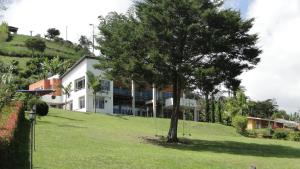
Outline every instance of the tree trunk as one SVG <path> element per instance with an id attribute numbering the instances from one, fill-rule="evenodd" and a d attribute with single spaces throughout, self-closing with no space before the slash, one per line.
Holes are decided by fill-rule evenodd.
<path id="1" fill-rule="evenodd" d="M 66 94 L 65 103 L 65 110 L 67 110 L 67 96 Z"/>
<path id="2" fill-rule="evenodd" d="M 178 122 L 180 106 L 180 97 L 181 89 L 177 73 L 175 73 L 173 83 L 173 111 L 171 116 L 171 120 L 170 127 L 167 138 L 167 142 L 171 143 L 178 142 L 177 133 Z"/>
<path id="3" fill-rule="evenodd" d="M 211 109 L 212 113 L 211 116 L 212 114 L 211 119 L 212 123 L 215 123 L 215 100 L 214 95 L 212 92 L 211 99 Z"/>
<path id="4" fill-rule="evenodd" d="M 94 113 L 96 113 L 96 93 L 94 93 L 94 102 L 93 100 L 94 108 Z"/>
<path id="5" fill-rule="evenodd" d="M 218 120 L 222 125 L 223 123 L 222 115 L 222 111 L 221 108 L 222 110 L 221 106 L 221 102 L 219 99 L 218 104 Z"/>
<path id="6" fill-rule="evenodd" d="M 206 122 L 209 122 L 210 120 L 210 115 L 209 111 L 210 107 L 209 104 L 209 100 L 208 93 L 205 93 L 205 105 L 206 107 L 205 108 Z"/>

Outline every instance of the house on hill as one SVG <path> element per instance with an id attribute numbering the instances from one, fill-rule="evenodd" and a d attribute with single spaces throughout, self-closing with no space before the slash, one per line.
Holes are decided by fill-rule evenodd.
<path id="1" fill-rule="evenodd" d="M 284 126 L 285 125 L 281 122 L 268 119 L 259 118 L 255 117 L 247 117 L 248 121 L 247 125 L 247 129 L 251 130 L 254 129 L 269 128 L 267 127 L 271 126 L 271 128 L 283 128 Z"/>
<path id="2" fill-rule="evenodd" d="M 94 112 L 94 103 L 95 101 L 96 111 L 111 114 L 126 114 L 128 115 L 133 114 L 132 102 L 134 101 L 135 105 L 135 111 L 136 115 L 145 116 L 151 116 L 153 101 L 153 90 L 151 85 L 139 86 L 134 87 L 134 92 L 125 85 L 120 82 L 114 81 L 107 79 L 102 80 L 102 92 L 97 94 L 95 100 L 92 91 L 88 87 L 88 81 L 86 72 L 90 71 L 97 76 L 105 74 L 104 72 L 92 66 L 98 62 L 97 57 L 85 56 L 79 60 L 67 71 L 63 75 L 59 77 L 58 76 L 43 80 L 30 85 L 29 89 L 32 90 L 42 86 L 45 89 L 53 89 L 60 92 L 60 93 L 55 93 L 56 96 L 55 101 L 50 99 L 51 95 L 45 96 L 41 98 L 51 106 L 60 108 L 64 107 L 70 110 L 82 112 Z M 172 98 L 172 87 L 169 86 L 156 92 L 157 115 L 163 117 L 169 117 L 173 103 Z M 190 99 L 183 97 L 180 102 L 183 109 L 192 112 L 196 112 L 197 103 L 195 99 Z M 59 85 L 67 86 L 70 82 L 72 85 L 72 91 L 69 97 L 61 93 Z M 56 79 L 56 82 L 61 83 L 58 85 L 51 85 L 51 80 Z"/>
<path id="3" fill-rule="evenodd" d="M 294 128 L 294 129 L 298 128 L 300 131 L 300 124 L 296 122 L 282 119 L 277 119 L 273 120 L 260 118 L 254 117 L 247 117 L 248 121 L 247 125 L 247 129 L 253 129 L 268 128 L 270 124 L 270 126 L 274 129 L 277 128 Z"/>
<path id="4" fill-rule="evenodd" d="M 8 25 L 8 29 L 10 33 L 18 34 L 17 33 L 18 29 L 17 27 L 9 26 Z"/>

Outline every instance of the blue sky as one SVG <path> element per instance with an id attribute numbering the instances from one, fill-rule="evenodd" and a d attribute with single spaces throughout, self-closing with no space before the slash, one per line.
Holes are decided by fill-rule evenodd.
<path id="1" fill-rule="evenodd" d="M 248 9 L 251 2 L 250 1 L 252 0 L 225 0 L 224 6 L 227 7 L 233 8 L 241 11 L 242 16 L 245 17 L 247 16 Z"/>

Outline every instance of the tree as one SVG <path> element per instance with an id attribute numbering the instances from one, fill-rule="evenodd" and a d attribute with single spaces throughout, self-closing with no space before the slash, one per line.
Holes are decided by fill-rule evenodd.
<path id="1" fill-rule="evenodd" d="M 136 1 L 134 14 L 122 15 L 112 14 L 101 20 L 100 29 L 102 35 L 99 40 L 100 48 L 103 54 L 101 67 L 106 69 L 110 75 L 114 74 L 132 79 L 137 78 L 142 78 L 149 83 L 162 84 L 169 84 L 173 86 L 173 109 L 168 137 L 168 142 L 178 142 L 177 131 L 180 107 L 180 98 L 183 90 L 190 87 L 190 80 L 193 79 L 193 71 L 202 68 L 205 64 L 209 65 L 211 61 L 218 60 L 223 60 L 219 63 L 233 63 L 242 65 L 244 70 L 258 63 L 259 59 L 257 57 L 260 51 L 255 45 L 257 39 L 257 35 L 250 35 L 248 32 L 252 25 L 253 20 L 242 20 L 238 12 L 230 10 L 223 10 L 219 8 L 221 4 L 208 0 L 167 0 L 163 1 L 155 0 Z"/>
<path id="2" fill-rule="evenodd" d="M 93 74 L 93 73 L 89 71 L 85 74 L 87 74 L 88 82 L 88 88 L 91 89 L 92 89 L 94 98 L 93 103 L 94 109 L 95 114 L 96 112 L 96 95 L 97 93 L 102 91 L 101 77 L 99 75 L 98 77 Z"/>
<path id="3" fill-rule="evenodd" d="M 66 66 L 67 62 L 62 60 L 58 57 L 56 57 L 52 59 L 45 58 L 45 59 L 42 64 L 43 70 L 43 75 L 45 79 L 48 76 L 53 76 L 57 74 L 59 74 L 60 75 L 66 71 L 66 69 L 65 64 Z"/>
<path id="4" fill-rule="evenodd" d="M 42 53 L 44 52 L 46 48 L 46 44 L 42 39 L 38 38 L 30 38 L 25 41 L 25 45 L 28 49 L 32 51 L 32 57 L 34 57 L 34 52 L 37 51 Z"/>
<path id="5" fill-rule="evenodd" d="M 65 111 L 67 107 L 66 108 L 67 102 L 67 98 L 69 98 L 72 91 L 73 91 L 72 88 L 72 82 L 70 82 L 67 86 L 63 86 L 61 83 L 60 88 L 61 88 L 63 93 L 66 97 L 65 98 Z"/>
<path id="6" fill-rule="evenodd" d="M 58 29 L 54 28 L 49 28 L 47 31 L 47 35 L 46 33 L 45 37 L 50 39 L 54 39 L 60 35 L 60 31 Z"/>
<path id="7" fill-rule="evenodd" d="M 2 22 L 2 24 L 0 26 L 0 42 L 4 42 L 8 40 L 7 39 L 9 38 L 9 31 L 8 24 L 4 22 Z"/>
<path id="8" fill-rule="evenodd" d="M 82 35 L 83 36 L 80 36 L 79 40 L 78 40 L 80 45 L 84 48 L 90 49 L 88 48 L 90 47 L 92 43 L 87 37 Z"/>

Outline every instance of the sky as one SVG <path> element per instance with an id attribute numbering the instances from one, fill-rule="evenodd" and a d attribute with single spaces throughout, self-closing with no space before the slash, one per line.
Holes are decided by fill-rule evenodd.
<path id="1" fill-rule="evenodd" d="M 244 19 L 251 18 L 255 18 L 254 26 L 250 33 L 258 33 L 259 37 L 258 45 L 264 52 L 260 55 L 261 61 L 256 68 L 241 75 L 242 84 L 246 89 L 246 94 L 252 99 L 257 100 L 276 99 L 280 109 L 286 110 L 290 113 L 300 110 L 300 78 L 297 77 L 300 72 L 300 48 L 299 44 L 300 34 L 300 0 L 289 0 L 288 3 L 284 0 L 225 0 L 224 7 L 239 10 Z M 15 0 L 4 14 L 3 20 L 7 21 L 10 25 L 19 27 L 19 33 L 29 35 L 32 29 L 34 35 L 39 34 L 44 35 L 47 29 L 51 27 L 58 28 L 61 32 L 61 37 L 66 39 L 66 27 L 68 27 L 68 39 L 76 43 L 81 35 L 85 35 L 90 38 L 92 37 L 92 27 L 88 25 L 93 23 L 96 27 L 98 23 L 97 19 L 99 15 L 105 16 L 109 11 L 115 11 L 124 13 L 132 4 L 132 0 L 36 0 Z"/>

